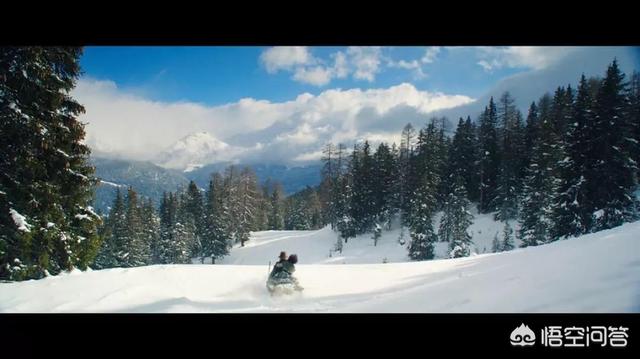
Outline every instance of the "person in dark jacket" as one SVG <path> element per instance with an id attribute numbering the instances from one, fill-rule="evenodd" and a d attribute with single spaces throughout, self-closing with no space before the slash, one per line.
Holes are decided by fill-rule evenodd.
<path id="1" fill-rule="evenodd" d="M 282 251 L 279 256 L 279 261 L 275 263 L 271 276 L 273 277 L 275 274 L 280 273 L 285 270 L 289 263 L 287 260 L 287 257 L 286 252 Z"/>
<path id="2" fill-rule="evenodd" d="M 297 262 L 297 255 L 293 254 L 287 258 L 286 252 L 282 251 L 279 256 L 279 261 L 275 263 L 274 267 L 270 275 L 270 281 L 274 281 L 276 283 L 282 281 L 288 282 L 292 282 L 297 288 L 301 290 L 303 288 L 299 284 L 297 279 L 292 275 L 295 271 L 295 265 Z"/>

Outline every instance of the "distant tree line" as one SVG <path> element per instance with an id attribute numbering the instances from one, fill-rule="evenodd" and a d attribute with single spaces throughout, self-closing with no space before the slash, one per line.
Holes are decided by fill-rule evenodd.
<path id="1" fill-rule="evenodd" d="M 95 268 L 130 267 L 154 264 L 169 264 L 190 263 L 194 259 L 199 259 L 201 263 L 209 260 L 213 263 L 228 254 L 234 244 L 242 246 L 250 239 L 250 231 L 269 230 L 306 230 L 322 227 L 319 203 L 316 192 L 310 188 L 285 198 L 281 184 L 268 180 L 260 187 L 253 171 L 248 167 L 229 166 L 222 174 L 218 173 L 213 174 L 207 189 L 202 191 L 192 180 L 186 188 L 164 194 L 157 211 L 150 200 L 140 201 L 134 189 L 129 188 L 125 197 L 118 189 L 113 203 L 100 231 L 103 242 L 95 262 Z"/>

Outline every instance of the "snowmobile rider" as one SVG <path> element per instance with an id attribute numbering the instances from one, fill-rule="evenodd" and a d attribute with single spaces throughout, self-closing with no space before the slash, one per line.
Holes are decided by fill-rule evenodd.
<path id="1" fill-rule="evenodd" d="M 279 261 L 275 263 L 274 268 L 272 274 L 272 276 L 281 272 L 287 272 L 287 274 L 291 275 L 295 270 L 294 263 L 290 263 L 292 262 L 287 258 L 286 252 L 282 251 L 279 256 Z M 297 256 L 294 255 L 296 260 L 297 263 Z"/>

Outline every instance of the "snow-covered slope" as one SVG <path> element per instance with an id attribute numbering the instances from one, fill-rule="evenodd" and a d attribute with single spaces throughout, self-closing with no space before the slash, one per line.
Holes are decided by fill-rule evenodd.
<path id="1" fill-rule="evenodd" d="M 264 286 L 268 269 L 266 265 L 161 265 L 127 269 L 112 269 L 82 273 L 75 272 L 42 280 L 0 284 L 0 312 L 555 312 L 640 312 L 640 221 L 610 230 L 536 247 L 495 254 L 483 254 L 471 257 L 420 262 L 333 265 L 308 263 L 329 263 L 333 261 L 320 255 L 314 256 L 306 248 L 323 248 L 327 230 L 289 233 L 274 232 L 256 233 L 249 245 L 229 258 L 229 262 L 265 262 L 250 251 L 278 254 L 271 250 L 282 247 L 294 252 L 303 253 L 296 273 L 306 291 L 289 297 L 269 297 Z M 343 261 L 355 263 L 355 254 L 346 250 Z"/>
<path id="2" fill-rule="evenodd" d="M 358 236 L 344 244 L 342 253 L 335 253 L 333 249 L 337 239 L 337 234 L 328 227 L 315 231 L 264 231 L 252 233 L 251 240 L 246 243 L 244 247 L 235 246 L 232 250 L 230 255 L 222 260 L 223 264 L 256 265 L 263 265 L 274 260 L 280 251 L 297 254 L 301 262 L 305 264 L 368 264 L 405 262 L 410 261 L 407 255 L 407 247 L 409 240 L 409 233 L 405 232 L 405 245 L 399 244 L 400 230 L 383 231 L 381 238 L 375 247 L 370 234 Z M 473 238 L 473 252 L 479 254 L 491 252 L 492 242 L 496 234 L 501 238 L 503 229 L 503 222 L 498 222 L 493 219 L 493 214 L 478 214 L 474 205 L 470 210 L 475 217 L 474 224 L 468 229 Z M 436 258 L 447 258 L 449 252 L 448 243 L 442 242 L 436 244 Z M 434 217 L 434 227 L 438 228 L 441 212 Z M 520 242 L 516 239 L 515 244 L 519 247 Z"/>

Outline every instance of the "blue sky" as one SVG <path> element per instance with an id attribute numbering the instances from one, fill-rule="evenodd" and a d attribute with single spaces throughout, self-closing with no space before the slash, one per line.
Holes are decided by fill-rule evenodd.
<path id="1" fill-rule="evenodd" d="M 352 77 L 336 78 L 329 83 L 320 86 L 293 80 L 291 71 L 268 72 L 259 57 L 268 47 L 146 47 L 133 46 L 129 47 L 86 47 L 81 62 L 86 77 L 114 81 L 119 88 L 159 101 L 190 101 L 211 105 L 220 105 L 248 97 L 273 101 L 291 100 L 301 93 L 307 92 L 315 95 L 328 88 L 384 88 L 407 82 L 413 83 L 417 89 L 462 94 L 474 97 L 479 96 L 498 80 L 521 71 L 526 71 L 525 67 L 504 67 L 487 71 L 477 64 L 479 57 L 470 50 L 465 51 L 442 48 L 432 63 L 420 64 L 424 77 L 416 76 L 414 69 L 386 66 L 384 62 L 419 60 L 426 51 L 424 47 L 392 47 L 381 50 L 383 58 L 373 81 Z M 332 54 L 346 49 L 334 47 L 315 47 L 308 50 L 313 57 L 330 60 Z"/>
<path id="2" fill-rule="evenodd" d="M 96 155 L 160 162 L 172 148 L 182 148 L 181 154 L 171 153 L 178 168 L 195 155 L 222 160 L 300 164 L 318 160 L 322 146 L 328 142 L 348 144 L 365 139 L 375 142 L 397 142 L 402 128 L 408 121 L 420 128 L 435 114 L 446 116 L 454 123 L 459 116 L 476 118 L 491 96 L 497 97 L 509 90 L 516 99 L 516 104 L 524 113 L 530 103 L 558 86 L 576 84 L 582 72 L 589 76 L 602 76 L 610 62 L 616 57 L 625 74 L 640 69 L 640 51 L 633 47 L 535 47 L 531 46 L 475 47 L 298 47 L 87 47 L 81 61 L 84 74 L 72 93 L 88 110 L 80 119 L 87 124 L 87 143 Z M 204 131 L 206 136 L 199 135 L 194 149 L 178 145 L 182 139 Z"/>

